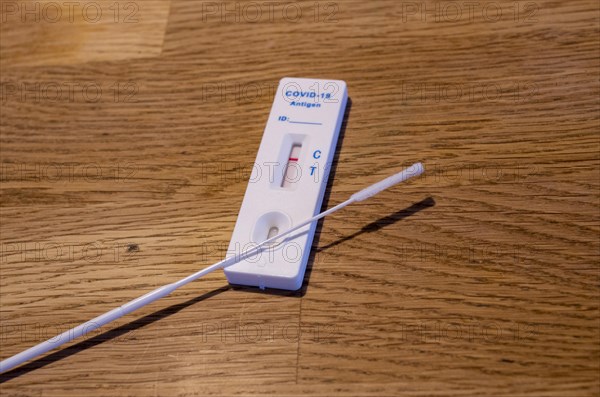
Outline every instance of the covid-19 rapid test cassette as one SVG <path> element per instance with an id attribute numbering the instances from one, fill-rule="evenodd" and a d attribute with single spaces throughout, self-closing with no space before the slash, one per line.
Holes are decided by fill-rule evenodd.
<path id="1" fill-rule="evenodd" d="M 166 296 L 178 289 L 217 270 L 223 269 L 230 284 L 292 290 L 298 290 L 302 285 L 317 221 L 355 203 L 364 201 L 391 187 L 424 173 L 424 165 L 417 163 L 355 193 L 339 204 L 320 212 L 328 178 L 347 102 L 346 84 L 342 81 L 293 78 L 284 78 L 280 82 L 229 247 L 224 259 L 178 280 L 161 286 L 121 305 L 0 362 L 0 373 L 4 373 L 26 362 L 77 338 L 84 336 L 95 330 Z"/>
<path id="2" fill-rule="evenodd" d="M 347 103 L 347 90 L 345 82 L 337 80 L 319 80 L 303 78 L 283 78 L 279 84 L 229 246 L 226 257 L 241 255 L 261 242 L 318 213 L 321 207 Z M 316 226 L 314 222 L 285 239 L 270 245 L 259 252 L 224 270 L 230 284 L 290 290 L 298 290 L 302 284 Z"/>

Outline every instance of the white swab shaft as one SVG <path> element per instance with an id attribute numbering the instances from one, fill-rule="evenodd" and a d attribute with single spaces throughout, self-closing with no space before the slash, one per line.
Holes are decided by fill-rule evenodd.
<path id="1" fill-rule="evenodd" d="M 64 332 L 50 339 L 0 362 L 0 373 L 5 372 L 19 365 L 51 350 L 86 334 L 107 324 L 121 317 L 168 295 L 175 290 L 205 275 L 218 269 L 233 265 L 263 249 L 267 245 L 281 238 L 286 236 L 303 227 L 345 207 L 350 204 L 358 201 L 362 201 L 396 184 L 404 181 L 412 177 L 420 175 L 424 170 L 420 162 L 355 194 L 349 199 L 281 233 L 266 240 L 240 255 L 230 257 L 205 268 L 178 281 L 158 288 L 119 307 L 103 314 L 89 321 Z"/>
<path id="2" fill-rule="evenodd" d="M 386 189 L 392 186 L 405 181 L 408 179 L 421 175 L 424 171 L 424 166 L 420 163 L 416 163 L 411 166 L 398 173 L 368 187 L 354 194 L 351 198 L 355 201 L 362 201 L 373 196 Z"/>

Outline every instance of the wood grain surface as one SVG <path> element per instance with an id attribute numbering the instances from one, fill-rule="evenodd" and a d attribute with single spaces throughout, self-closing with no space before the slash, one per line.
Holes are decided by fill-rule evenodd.
<path id="1" fill-rule="evenodd" d="M 224 257 L 279 78 L 287 76 L 341 79 L 347 82 L 351 99 L 326 196 L 326 207 L 342 201 L 357 190 L 416 161 L 423 161 L 428 172 L 417 180 L 350 207 L 320 223 L 303 289 L 293 293 L 258 293 L 251 289 L 229 287 L 223 274 L 218 272 L 104 328 L 0 377 L 1 396 L 293 396 L 305 394 L 323 396 L 600 396 L 600 221 L 599 6 L 597 1 L 423 2 L 386 1 L 206 2 L 191 0 L 97 1 L 2 1 L 1 58 L 0 355 L 3 359 L 165 283 L 172 282 Z"/>

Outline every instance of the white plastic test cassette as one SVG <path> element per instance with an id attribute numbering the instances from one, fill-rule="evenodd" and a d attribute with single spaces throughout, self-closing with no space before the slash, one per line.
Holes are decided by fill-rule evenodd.
<path id="1" fill-rule="evenodd" d="M 280 81 L 260 146 L 227 253 L 227 257 L 242 255 L 263 241 L 319 213 L 322 203 L 347 102 L 347 91 L 345 82 L 336 80 L 320 80 L 301 78 L 285 78 Z M 232 284 L 291 290 L 298 290 L 302 284 L 316 226 L 316 222 L 300 229 L 284 240 L 276 242 L 224 270 L 228 281 Z"/>

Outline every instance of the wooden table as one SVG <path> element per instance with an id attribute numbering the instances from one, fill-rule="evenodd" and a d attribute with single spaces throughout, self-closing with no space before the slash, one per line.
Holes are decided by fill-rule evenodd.
<path id="1" fill-rule="evenodd" d="M 428 172 L 419 179 L 331 217 L 320 224 L 303 290 L 295 293 L 263 293 L 230 287 L 219 272 L 80 340 L 1 376 L 1 396 L 112 396 L 301 395 L 596 396 L 600 394 L 599 249 L 599 11 L 597 1 L 478 2 L 316 1 L 281 3 L 176 1 L 2 1 L 1 43 L 1 199 L 0 356 L 7 357 L 165 283 L 175 280 L 224 257 L 278 81 L 285 76 L 345 79 L 351 99 L 327 196 L 327 206 L 417 160 L 423 161 Z"/>

